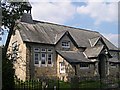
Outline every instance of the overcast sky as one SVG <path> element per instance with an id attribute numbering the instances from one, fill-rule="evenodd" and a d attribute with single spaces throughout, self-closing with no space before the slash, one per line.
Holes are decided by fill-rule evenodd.
<path id="1" fill-rule="evenodd" d="M 103 35 L 108 39 L 114 44 L 117 46 L 118 46 L 118 2 L 114 2 L 119 0 L 63 0 L 29 0 L 32 6 L 32 13 L 33 19 L 43 21 L 55 23 L 63 25 L 71 26 L 74 27 L 87 29 L 100 32 Z"/>

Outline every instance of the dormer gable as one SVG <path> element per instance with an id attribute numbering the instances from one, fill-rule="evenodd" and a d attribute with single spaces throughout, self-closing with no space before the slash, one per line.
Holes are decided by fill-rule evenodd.
<path id="1" fill-rule="evenodd" d="M 89 40 L 91 47 L 86 49 L 84 53 L 89 57 L 87 58 L 96 57 L 101 53 L 105 53 L 106 54 L 111 58 L 111 56 L 109 52 L 109 49 L 104 41 L 102 37 L 94 37 L 96 38 L 89 39 Z M 92 53 L 91 54 L 91 52 L 92 52 Z"/>
<path id="2" fill-rule="evenodd" d="M 92 48 L 93 47 L 99 45 L 104 45 L 108 50 L 108 48 L 106 44 L 102 38 L 103 37 L 97 37 L 89 39 L 89 42 Z"/>
<path id="3" fill-rule="evenodd" d="M 100 37 L 97 37 L 89 39 L 89 44 L 90 42 L 91 47 L 94 47 L 98 41 L 99 41 Z"/>
<path id="4" fill-rule="evenodd" d="M 77 44 L 70 34 L 69 31 L 64 31 L 66 32 L 62 32 L 58 34 L 57 33 L 56 40 L 56 44 L 55 44 L 57 49 L 66 50 L 76 50 L 77 48 Z"/>

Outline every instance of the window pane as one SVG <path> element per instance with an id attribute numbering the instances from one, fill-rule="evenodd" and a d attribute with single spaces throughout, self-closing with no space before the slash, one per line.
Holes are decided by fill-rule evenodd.
<path id="1" fill-rule="evenodd" d="M 39 52 L 39 48 L 34 48 L 34 52 Z"/>
<path id="2" fill-rule="evenodd" d="M 52 54 L 48 54 L 48 64 L 52 64 Z"/>
<path id="3" fill-rule="evenodd" d="M 60 73 L 65 73 L 65 67 L 64 62 L 60 62 L 59 65 L 60 63 Z"/>
<path id="4" fill-rule="evenodd" d="M 39 62 L 37 61 L 35 61 L 35 64 L 39 64 Z"/>
<path id="5" fill-rule="evenodd" d="M 34 56 L 34 58 L 35 64 L 39 64 L 39 53 L 35 53 Z"/>
<path id="6" fill-rule="evenodd" d="M 87 63 L 80 63 L 80 68 L 88 69 L 89 68 L 89 64 Z"/>
<path id="7" fill-rule="evenodd" d="M 42 60 L 41 64 L 45 64 L 45 60 L 42 59 Z"/>
<path id="8" fill-rule="evenodd" d="M 47 49 L 47 52 L 52 52 L 52 49 Z"/>
<path id="9" fill-rule="evenodd" d="M 63 41 L 62 43 L 62 47 L 65 48 L 70 48 L 70 41 Z"/>
<path id="10" fill-rule="evenodd" d="M 46 54 L 45 53 L 41 53 L 41 64 L 45 64 L 46 60 Z"/>
<path id="11" fill-rule="evenodd" d="M 41 52 L 46 52 L 46 49 L 45 48 L 41 48 Z"/>
<path id="12" fill-rule="evenodd" d="M 42 53 L 42 58 L 45 58 L 45 54 Z"/>

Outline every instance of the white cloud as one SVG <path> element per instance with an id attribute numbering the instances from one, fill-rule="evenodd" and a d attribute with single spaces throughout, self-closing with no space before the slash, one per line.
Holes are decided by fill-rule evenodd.
<path id="1" fill-rule="evenodd" d="M 120 34 L 114 34 L 110 33 L 108 34 L 103 34 L 103 36 L 104 36 L 116 46 L 120 46 L 120 40 L 119 40 L 120 38 Z"/>
<path id="2" fill-rule="evenodd" d="M 111 2 L 107 3 L 103 1 L 105 0 L 103 0 L 100 2 L 93 2 L 96 0 L 87 0 L 86 5 L 82 6 L 80 6 L 77 8 L 77 12 L 80 14 L 87 15 L 94 19 L 95 19 L 95 24 L 97 25 L 103 22 L 113 22 L 117 21 L 118 13 L 118 3 L 116 2 Z"/>
<path id="3" fill-rule="evenodd" d="M 90 2 L 101 2 L 101 1 L 104 1 L 104 2 L 118 2 L 119 0 L 71 0 L 72 2 L 87 2 L 87 1 L 90 1 Z M 50 1 L 50 2 L 69 2 L 70 0 L 29 0 L 30 2 L 46 2 L 46 1 Z M 17 0 L 18 2 L 19 0 Z M 21 0 L 20 1 L 21 1 Z"/>
<path id="4" fill-rule="evenodd" d="M 34 3 L 36 2 L 31 3 L 32 5 L 32 11 L 33 19 L 35 19 L 43 21 L 48 21 L 58 23 L 63 23 L 69 19 L 74 17 L 73 16 L 75 13 L 75 7 L 71 4 L 70 0 L 66 2 L 48 2 L 51 0 L 46 0 L 43 2 L 38 2 Z"/>
<path id="5" fill-rule="evenodd" d="M 28 0 L 31 2 L 32 6 L 32 14 L 34 19 L 40 20 L 53 22 L 58 23 L 63 23 L 70 19 L 72 19 L 74 15 L 75 14 L 77 13 L 90 16 L 91 18 L 95 19 L 95 23 L 93 23 L 97 25 L 103 22 L 113 22 L 117 21 L 118 13 L 117 15 L 118 9 L 117 2 L 112 3 L 114 2 L 105 3 L 105 1 L 108 2 L 105 0 L 97 0 L 97 3 L 96 0 L 84 0 L 84 2 L 88 5 L 84 6 L 81 6 L 77 7 L 77 12 L 76 10 L 76 6 L 71 3 L 74 1 L 70 0 L 63 0 L 65 1 L 57 0 L 38 0 L 32 1 L 34 0 Z"/>

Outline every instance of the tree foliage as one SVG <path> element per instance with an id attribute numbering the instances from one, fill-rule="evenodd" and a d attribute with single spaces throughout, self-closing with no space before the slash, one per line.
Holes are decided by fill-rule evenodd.
<path id="1" fill-rule="evenodd" d="M 7 50 L 10 40 L 13 30 L 14 29 L 16 20 L 20 18 L 26 9 L 27 13 L 31 8 L 32 7 L 28 6 L 28 2 L 1 2 L 2 14 L 2 25 L 4 25 L 4 26 L 9 28 L 9 30 L 7 40 L 4 48 L 3 49 L 2 58 L 3 56 L 2 61 L 2 75 L 3 81 L 2 79 L 3 83 L 3 90 L 13 90 L 14 86 L 14 71 L 13 66 L 13 62 L 12 58 L 10 61 L 7 57 Z"/>
<path id="2" fill-rule="evenodd" d="M 28 12 L 30 11 L 32 7 L 31 6 L 28 2 L 3 2 L 1 3 L 2 13 L 2 25 L 4 25 L 4 26 L 9 28 L 8 36 L 5 47 L 6 50 L 4 51 L 7 51 L 8 46 L 13 30 L 13 29 L 15 25 L 16 20 L 20 19 L 20 18 L 25 11 Z"/>
<path id="3" fill-rule="evenodd" d="M 2 25 L 6 26 L 11 29 L 12 28 L 14 28 L 11 26 L 14 26 L 16 20 L 20 18 L 20 17 L 24 12 L 26 9 L 27 13 L 29 11 L 31 7 L 29 5 L 28 7 L 28 2 L 6 2 L 1 4 L 2 10 Z"/>
<path id="4" fill-rule="evenodd" d="M 13 63 L 7 58 L 2 59 L 4 60 L 2 63 L 2 67 L 3 65 L 2 70 L 2 90 L 13 90 L 14 88 L 15 83 L 14 82 L 14 72 L 15 74 L 13 67 Z"/>

